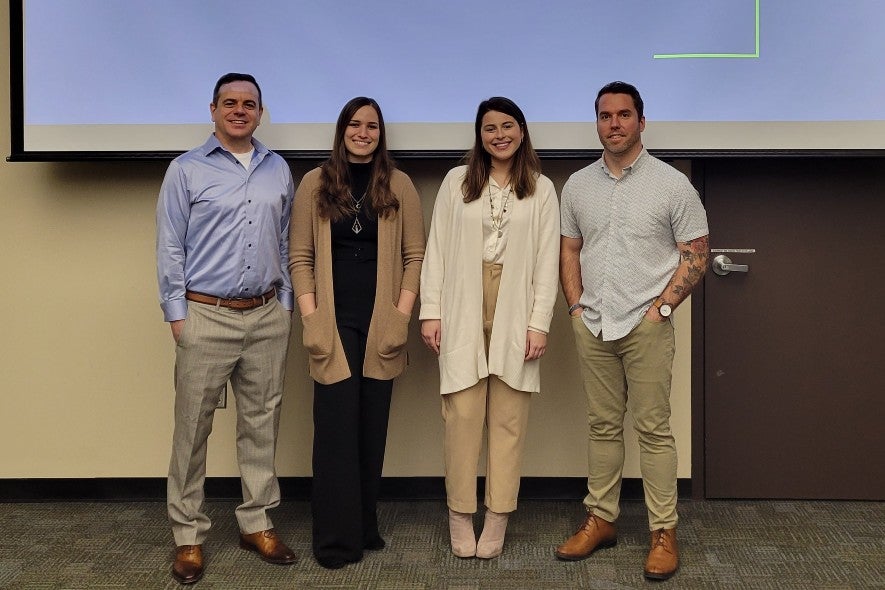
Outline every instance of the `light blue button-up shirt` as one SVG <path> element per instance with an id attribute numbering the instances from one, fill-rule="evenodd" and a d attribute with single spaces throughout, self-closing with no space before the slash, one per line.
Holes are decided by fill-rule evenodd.
<path id="1" fill-rule="evenodd" d="M 186 291 L 193 291 L 222 298 L 247 298 L 260 295 L 276 287 L 280 303 L 288 310 L 292 310 L 294 301 L 288 269 L 288 243 L 289 221 L 294 192 L 294 185 L 288 163 L 253 138 L 254 153 L 248 170 L 211 135 L 205 144 L 178 157 L 169 166 L 162 185 L 157 207 L 157 260 L 160 303 L 166 321 L 185 319 L 187 315 Z"/>

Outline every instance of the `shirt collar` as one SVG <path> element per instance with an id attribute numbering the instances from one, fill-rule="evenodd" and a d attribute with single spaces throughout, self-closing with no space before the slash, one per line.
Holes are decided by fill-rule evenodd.
<path id="1" fill-rule="evenodd" d="M 635 168 L 640 168 L 646 159 L 647 151 L 644 146 L 634 161 L 623 169 L 624 172 L 631 172 Z M 602 171 L 606 174 L 613 177 L 605 162 L 603 157 L 600 157 L 598 162 Z"/>
<path id="2" fill-rule="evenodd" d="M 200 149 L 203 155 L 207 156 L 216 150 L 227 151 L 221 144 L 213 132 Z M 269 151 L 264 144 L 263 144 L 254 137 L 252 137 L 251 142 L 257 154 L 261 155 L 263 157 Z"/>
<path id="3" fill-rule="evenodd" d="M 489 174 L 488 182 L 489 186 L 495 188 L 499 190 L 503 190 L 504 187 L 501 187 L 494 178 L 490 175 Z"/>

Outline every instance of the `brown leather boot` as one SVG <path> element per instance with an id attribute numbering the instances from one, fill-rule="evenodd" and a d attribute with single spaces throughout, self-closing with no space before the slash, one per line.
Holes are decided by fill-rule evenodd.
<path id="1" fill-rule="evenodd" d="M 671 529 L 660 529 L 651 532 L 651 548 L 645 565 L 644 572 L 645 577 L 654 580 L 667 580 L 675 574 L 679 565 L 678 549 L 675 528 Z"/>
<path id="2" fill-rule="evenodd" d="M 240 534 L 240 547 L 258 553 L 261 559 L 269 563 L 284 565 L 295 563 L 297 559 L 296 555 L 278 538 L 273 529 L 269 529 L 264 531 L 248 534 Z"/>
<path id="3" fill-rule="evenodd" d="M 556 549 L 555 556 L 559 559 L 569 561 L 575 561 L 587 558 L 597 549 L 614 546 L 617 542 L 615 525 L 589 512 L 587 518 L 578 531 Z"/>
<path id="4" fill-rule="evenodd" d="M 203 559 L 201 545 L 183 545 L 176 548 L 176 556 L 172 568 L 172 577 L 181 584 L 190 584 L 199 581 L 202 577 L 204 572 Z"/>

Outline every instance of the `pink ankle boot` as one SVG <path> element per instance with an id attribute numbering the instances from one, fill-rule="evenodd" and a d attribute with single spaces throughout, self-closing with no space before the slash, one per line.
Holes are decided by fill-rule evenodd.
<path id="1" fill-rule="evenodd" d="M 449 509 L 449 523 L 452 553 L 458 557 L 466 558 L 476 556 L 477 544 L 475 534 L 473 527 L 473 515 L 469 513 L 462 513 Z"/>
<path id="2" fill-rule="evenodd" d="M 485 520 L 483 530 L 476 548 L 476 557 L 484 559 L 489 559 L 497 557 L 502 553 L 509 513 L 497 513 L 487 509 L 485 516 Z"/>

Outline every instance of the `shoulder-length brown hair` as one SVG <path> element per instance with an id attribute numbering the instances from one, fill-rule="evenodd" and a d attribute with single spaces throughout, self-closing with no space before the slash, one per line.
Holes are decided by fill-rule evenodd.
<path id="1" fill-rule="evenodd" d="M 514 118 L 523 133 L 523 139 L 513 158 L 511 166 L 511 187 L 519 200 L 535 193 L 537 179 L 541 172 L 540 160 L 532 146 L 525 116 L 519 107 L 510 99 L 503 97 L 492 97 L 481 102 L 478 108 L 475 121 L 475 141 L 473 147 L 465 156 L 467 171 L 462 187 L 465 204 L 480 198 L 483 189 L 489 178 L 491 170 L 491 155 L 484 149 L 481 134 L 483 116 L 490 111 L 501 112 Z"/>
<path id="2" fill-rule="evenodd" d="M 354 212 L 351 196 L 351 181 L 348 164 L 348 153 L 345 146 L 344 137 L 347 126 L 358 110 L 365 106 L 370 106 L 377 112 L 380 132 L 377 147 L 373 154 L 371 174 L 367 190 L 371 207 L 367 213 L 373 213 L 381 219 L 398 212 L 399 203 L 390 186 L 391 179 L 395 165 L 387 150 L 385 125 L 380 107 L 374 99 L 366 97 L 355 97 L 346 103 L 340 112 L 336 125 L 332 151 L 329 158 L 321 165 L 320 182 L 316 195 L 319 215 L 334 222 Z"/>

